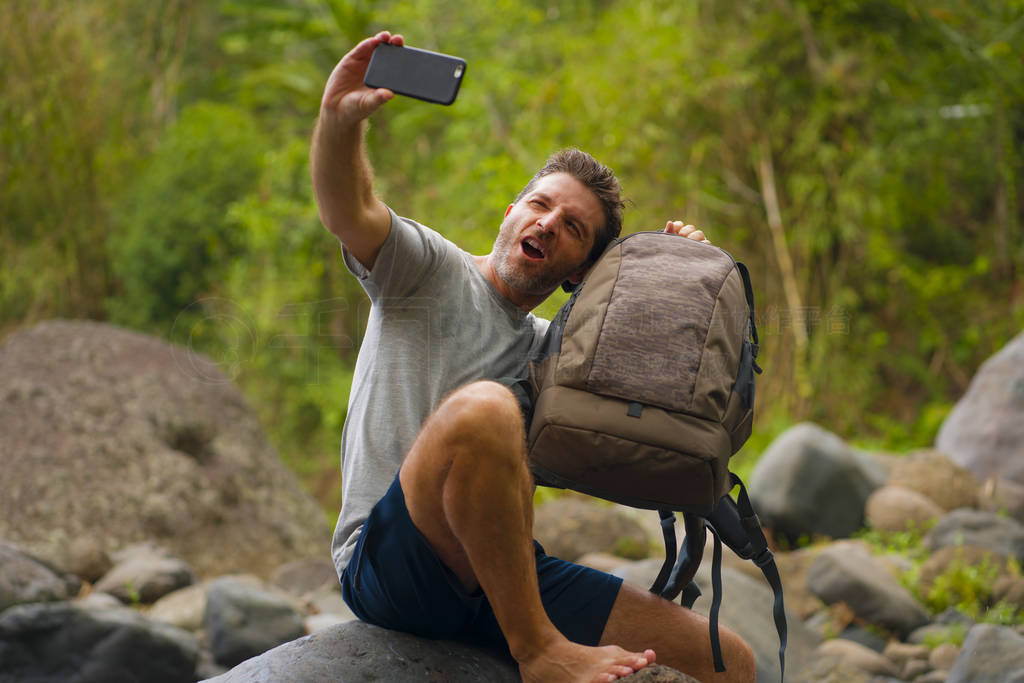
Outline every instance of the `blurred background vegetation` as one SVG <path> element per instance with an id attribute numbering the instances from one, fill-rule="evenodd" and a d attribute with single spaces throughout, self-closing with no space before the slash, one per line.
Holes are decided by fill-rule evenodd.
<path id="1" fill-rule="evenodd" d="M 308 176 L 308 144 L 324 81 L 337 60 L 358 40 L 384 28 L 405 34 L 409 44 L 459 55 L 470 64 L 458 101 L 450 109 L 397 98 L 375 117 L 369 138 L 379 194 L 398 212 L 440 229 L 469 251 L 487 252 L 505 207 L 552 150 L 578 145 L 615 168 L 631 201 L 625 231 L 662 227 L 672 217 L 695 223 L 753 270 L 763 344 L 755 436 L 739 456 L 747 464 L 788 424 L 810 418 L 861 446 L 901 450 L 928 445 L 979 364 L 1024 326 L 1024 0 L 496 0 L 484 4 L 449 0 L 4 0 L 0 8 L 0 335 L 50 317 L 99 319 L 151 333 L 206 352 L 243 388 L 282 456 L 334 516 L 340 495 L 337 455 L 352 368 L 367 310 L 360 288 L 341 266 L 337 241 L 319 225 Z M 556 295 L 540 311 L 550 315 L 560 302 Z"/>

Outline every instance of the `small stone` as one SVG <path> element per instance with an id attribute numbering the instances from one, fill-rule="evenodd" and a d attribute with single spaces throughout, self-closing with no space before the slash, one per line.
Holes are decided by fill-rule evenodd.
<path id="1" fill-rule="evenodd" d="M 110 557 L 97 539 L 88 537 L 77 537 L 69 544 L 66 563 L 67 569 L 86 581 L 92 583 L 97 581 L 112 568 L 113 564 Z"/>
<path id="2" fill-rule="evenodd" d="M 833 656 L 861 670 L 874 675 L 898 677 L 900 672 L 894 663 L 884 656 L 858 643 L 843 639 L 835 639 L 826 642 L 817 648 L 817 652 L 822 655 Z"/>
<path id="3" fill-rule="evenodd" d="M 148 616 L 152 619 L 168 623 L 191 632 L 195 632 L 201 630 L 206 598 L 206 584 L 195 584 L 167 594 L 156 601 L 149 610 Z"/>
<path id="4" fill-rule="evenodd" d="M 907 661 L 902 668 L 901 678 L 904 680 L 914 680 L 919 676 L 931 670 L 927 661 L 919 659 L 913 659 Z"/>
<path id="5" fill-rule="evenodd" d="M 149 604 L 163 596 L 178 589 L 192 584 L 195 580 L 195 574 L 189 565 L 166 550 L 145 544 L 130 546 L 115 556 L 116 565 L 96 583 L 96 590 L 108 592 L 126 603 L 138 602 Z"/>
<path id="6" fill-rule="evenodd" d="M 866 520 L 869 526 L 876 529 L 898 532 L 908 529 L 922 529 L 943 515 L 944 511 L 933 501 L 923 493 L 901 486 L 885 486 L 872 493 L 866 504 Z"/>
<path id="7" fill-rule="evenodd" d="M 939 670 L 951 670 L 961 651 L 961 647 L 950 643 L 943 643 L 934 648 L 930 653 L 928 661 L 932 669 Z"/>
<path id="8" fill-rule="evenodd" d="M 927 661 L 930 652 L 928 648 L 923 645 L 908 644 L 894 641 L 889 643 L 884 649 L 883 654 L 898 666 L 903 667 L 908 661 L 915 660 Z"/>

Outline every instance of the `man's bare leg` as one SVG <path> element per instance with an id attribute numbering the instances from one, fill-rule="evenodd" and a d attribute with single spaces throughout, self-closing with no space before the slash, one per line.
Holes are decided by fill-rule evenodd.
<path id="1" fill-rule="evenodd" d="M 754 681 L 756 674 L 755 660 L 749 645 L 734 632 L 724 626 L 719 627 L 724 662 L 727 670 L 718 674 L 714 670 L 707 619 L 679 604 L 671 602 L 633 585 L 623 584 L 602 634 L 601 644 L 614 643 L 628 649 L 640 643 L 657 651 L 659 663 L 675 668 L 696 678 L 704 683 Z"/>
<path id="2" fill-rule="evenodd" d="M 532 539 L 532 479 L 526 466 L 522 419 L 514 396 L 504 386 L 491 382 L 478 382 L 461 388 L 445 399 L 425 424 L 402 466 L 400 480 L 411 519 L 439 556 L 469 590 L 483 588 L 525 681 L 612 681 L 654 662 L 655 652 L 641 648 L 631 653 L 615 645 L 593 648 L 571 643 L 551 624 L 540 598 Z"/>

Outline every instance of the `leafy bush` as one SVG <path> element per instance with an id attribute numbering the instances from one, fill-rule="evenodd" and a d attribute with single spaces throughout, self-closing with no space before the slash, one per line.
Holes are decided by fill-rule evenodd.
<path id="1" fill-rule="evenodd" d="M 264 145 L 251 118 L 245 111 L 226 105 L 202 103 L 187 107 L 152 154 L 115 213 L 117 222 L 107 241 L 113 271 L 118 281 L 117 292 L 106 301 L 111 321 L 168 335 L 176 318 L 196 300 L 209 294 L 232 260 L 239 258 L 238 223 L 229 215 L 228 207 L 252 190 L 258 177 Z"/>

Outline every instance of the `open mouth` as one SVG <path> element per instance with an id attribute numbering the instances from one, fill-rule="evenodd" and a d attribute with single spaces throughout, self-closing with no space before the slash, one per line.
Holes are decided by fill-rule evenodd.
<path id="1" fill-rule="evenodd" d="M 533 238 L 527 238 L 522 241 L 521 246 L 523 252 L 530 260 L 542 260 L 545 255 L 542 245 L 538 241 Z"/>

